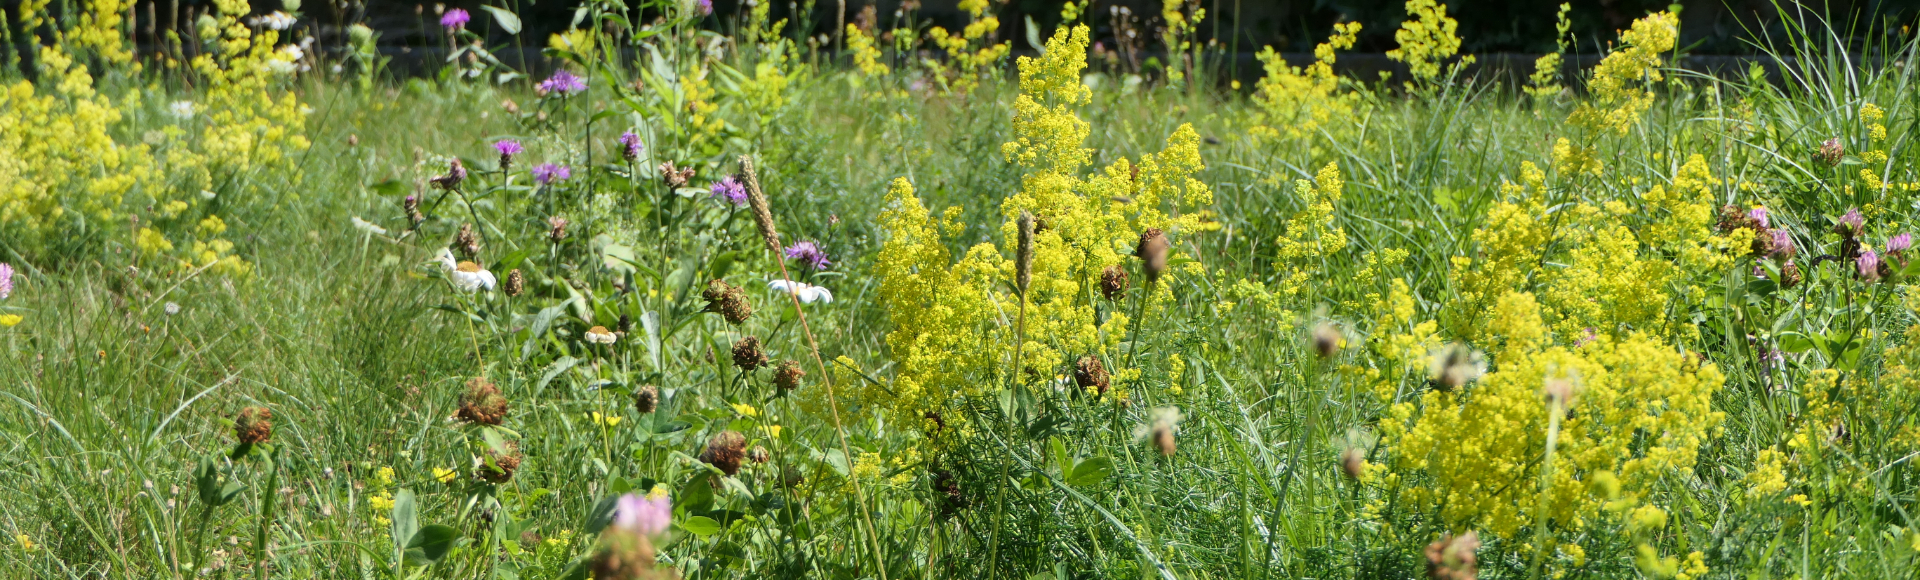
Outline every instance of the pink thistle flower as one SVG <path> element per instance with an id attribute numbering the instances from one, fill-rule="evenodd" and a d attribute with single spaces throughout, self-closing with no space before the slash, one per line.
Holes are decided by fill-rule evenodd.
<path id="1" fill-rule="evenodd" d="M 817 271 L 826 269 L 832 264 L 824 250 L 820 249 L 816 243 L 811 241 L 801 241 L 785 249 L 785 256 L 789 259 L 797 259 L 806 264 L 812 269 Z"/>
<path id="2" fill-rule="evenodd" d="M 732 176 L 727 176 L 719 181 L 713 182 L 710 186 L 711 197 L 723 198 L 734 205 L 738 206 L 747 204 L 748 197 L 743 185 Z"/>
<path id="3" fill-rule="evenodd" d="M 532 172 L 536 180 L 543 185 L 549 185 L 555 182 L 567 180 L 571 177 L 571 172 L 569 167 L 564 165 L 558 165 L 551 163 L 544 163 L 533 168 Z"/>
<path id="4" fill-rule="evenodd" d="M 566 94 L 583 91 L 587 88 L 585 80 L 565 69 L 560 69 L 546 80 L 541 82 L 536 86 L 537 90 L 543 93 L 555 93 Z"/>
<path id="5" fill-rule="evenodd" d="M 440 19 L 440 23 L 444 28 L 453 29 L 463 29 L 466 24 L 470 21 L 470 16 L 468 12 L 463 9 L 458 8 L 454 8 L 445 12 Z"/>

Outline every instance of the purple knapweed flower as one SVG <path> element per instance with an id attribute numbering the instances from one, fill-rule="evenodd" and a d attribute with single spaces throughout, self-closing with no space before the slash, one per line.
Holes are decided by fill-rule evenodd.
<path id="1" fill-rule="evenodd" d="M 1748 217 L 1756 222 L 1762 227 L 1769 227 L 1768 211 L 1763 207 L 1754 207 L 1747 213 Z"/>
<path id="2" fill-rule="evenodd" d="M 570 167 L 563 165 L 558 165 L 551 163 L 544 163 L 533 168 L 532 173 L 536 180 L 543 185 L 566 180 L 570 178 L 571 174 Z"/>
<path id="3" fill-rule="evenodd" d="M 1911 248 L 1913 240 L 1911 234 L 1903 233 L 1890 238 L 1886 243 L 1886 248 L 1888 253 L 1893 254 L 1898 254 Z"/>
<path id="4" fill-rule="evenodd" d="M 621 496 L 617 501 L 614 518 L 614 524 L 617 529 L 645 535 L 657 535 L 667 530 L 671 520 L 671 500 L 663 494 L 650 494 L 643 496 L 629 493 Z"/>
<path id="5" fill-rule="evenodd" d="M 696 9 L 699 15 L 704 17 L 713 14 L 713 9 L 712 0 L 698 0 Z"/>
<path id="6" fill-rule="evenodd" d="M 824 270 L 832 264 L 826 253 L 813 241 L 801 241 L 785 249 L 785 256 L 789 259 L 798 259 L 816 271 Z"/>
<path id="7" fill-rule="evenodd" d="M 535 89 L 544 93 L 558 93 L 565 94 L 583 91 L 587 88 L 585 80 L 565 69 L 560 69 L 546 80 L 539 83 Z"/>
<path id="8" fill-rule="evenodd" d="M 732 176 L 727 176 L 720 180 L 712 183 L 710 189 L 712 197 L 721 198 L 737 206 L 746 204 L 748 199 L 744 186 Z"/>
<path id="9" fill-rule="evenodd" d="M 11 266 L 5 262 L 0 262 L 0 299 L 6 299 L 11 293 L 13 289 L 13 280 L 14 272 Z"/>
<path id="10" fill-rule="evenodd" d="M 1856 260 L 1856 264 L 1860 277 L 1868 281 L 1878 280 L 1879 276 L 1879 267 L 1880 261 L 1877 255 L 1870 249 L 1865 249 Z"/>
<path id="11" fill-rule="evenodd" d="M 521 144 L 514 140 L 501 140 L 492 145 L 503 158 L 509 158 L 524 152 L 524 148 Z"/>
<path id="12" fill-rule="evenodd" d="M 623 132 L 618 141 L 622 147 L 622 154 L 626 160 L 631 161 L 637 160 L 644 149 L 644 145 L 641 140 L 640 136 L 630 130 Z"/>
<path id="13" fill-rule="evenodd" d="M 468 12 L 463 9 L 456 8 L 445 11 L 440 20 L 440 24 L 444 27 L 450 29 L 462 29 L 470 20 L 470 16 Z"/>

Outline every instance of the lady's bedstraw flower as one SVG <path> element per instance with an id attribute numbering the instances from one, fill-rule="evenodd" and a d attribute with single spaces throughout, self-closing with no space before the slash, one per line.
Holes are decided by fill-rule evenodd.
<path id="1" fill-rule="evenodd" d="M 536 90 L 541 93 L 558 93 L 562 95 L 583 91 L 587 88 L 585 80 L 565 69 L 559 69 L 547 79 L 537 84 Z"/>
<path id="2" fill-rule="evenodd" d="M 499 155 L 499 166 L 501 171 L 507 171 L 511 166 L 513 157 L 524 152 L 524 148 L 518 141 L 508 139 L 495 142 L 493 145 Z"/>
<path id="3" fill-rule="evenodd" d="M 628 130 L 621 135 L 619 139 L 622 154 L 625 159 L 630 162 L 638 160 L 641 154 L 644 150 L 644 146 L 639 135 L 630 130 Z"/>
<path id="4" fill-rule="evenodd" d="M 784 279 L 769 281 L 769 288 L 776 291 L 793 293 L 802 303 L 811 303 L 818 301 L 829 303 L 833 302 L 833 294 L 826 288 L 796 281 L 790 282 Z"/>
<path id="5" fill-rule="evenodd" d="M 567 180 L 572 176 L 569 166 L 544 163 L 533 168 L 532 172 L 535 178 L 540 184 L 549 185 L 555 182 Z"/>
<path id="6" fill-rule="evenodd" d="M 586 342 L 596 344 L 612 344 L 617 340 L 617 336 L 603 326 L 595 326 L 584 332 L 583 337 Z"/>
<path id="7" fill-rule="evenodd" d="M 646 535 L 656 535 L 666 532 L 671 520 L 671 501 L 663 487 L 656 487 L 643 496 L 630 493 L 622 495 L 617 501 L 614 517 L 614 525 L 621 530 Z"/>
<path id="8" fill-rule="evenodd" d="M 709 188 L 712 198 L 723 199 L 736 206 L 745 205 L 748 201 L 748 196 L 744 186 L 734 176 L 727 176 L 718 181 L 712 182 Z"/>
<path id="9" fill-rule="evenodd" d="M 13 285 L 14 269 L 8 264 L 0 261 L 0 301 L 9 297 L 13 289 Z"/>
<path id="10" fill-rule="evenodd" d="M 450 30 L 463 29 L 470 20 L 470 16 L 468 12 L 463 9 L 458 8 L 454 8 L 445 12 L 440 19 L 440 25 Z"/>
<path id="11" fill-rule="evenodd" d="M 785 254 L 788 259 L 797 259 L 814 270 L 819 271 L 827 269 L 832 263 L 824 251 L 820 249 L 816 243 L 811 241 L 801 241 L 785 249 Z"/>

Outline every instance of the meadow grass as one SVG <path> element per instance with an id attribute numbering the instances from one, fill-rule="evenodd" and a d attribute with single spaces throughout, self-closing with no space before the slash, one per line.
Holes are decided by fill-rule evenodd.
<path id="1" fill-rule="evenodd" d="M 1 575 L 26 578 L 336 578 L 827 577 L 843 578 L 1664 577 L 1912 577 L 1920 540 L 1914 520 L 1916 395 L 1906 263 L 1891 239 L 1914 223 L 1912 43 L 1887 45 L 1888 58 L 1859 63 L 1807 36 L 1784 84 L 1666 72 L 1622 131 L 1573 121 L 1583 106 L 1624 107 L 1605 94 L 1525 93 L 1460 77 L 1339 85 L 1346 111 L 1297 136 L 1270 94 L 1161 80 L 1128 88 L 1124 70 L 1067 71 L 1092 90 L 1062 111 L 1086 122 L 1084 175 L 1123 159 L 1141 165 L 1190 125 L 1210 201 L 1191 208 L 1167 200 L 1172 266 L 1152 285 L 1129 230 L 1083 215 L 1132 217 L 1147 189 L 1105 200 L 1090 180 L 1067 191 L 1076 209 L 1020 201 L 1046 187 L 1002 148 L 1051 118 L 1020 105 L 1021 84 L 989 73 L 964 92 L 929 82 L 965 76 L 877 48 L 888 74 L 782 58 L 801 44 L 763 39 L 703 60 L 710 38 L 675 28 L 656 63 L 554 50 L 593 87 L 574 95 L 442 78 L 364 83 L 317 72 L 273 89 L 299 98 L 308 146 L 211 197 L 245 273 L 143 247 L 133 229 L 56 230 L 78 241 L 6 244 L 20 277 L 0 308 L 22 320 L 0 331 L 0 483 Z M 783 243 L 817 241 L 834 263 L 818 272 L 766 250 L 753 208 L 707 195 L 708 183 L 738 172 L 737 155 L 753 156 Z M 106 90 L 147 94 L 108 134 L 128 144 L 183 122 L 160 111 L 194 89 L 101 76 Z M 901 177 L 946 226 L 902 268 Z M 477 225 L 475 261 L 499 280 L 491 292 L 459 292 L 437 256 L 462 245 L 463 225 Z M 1039 212 L 1042 292 L 1013 284 L 1015 217 Z M 926 340 L 912 353 L 895 345 L 913 315 L 958 309 L 979 318 L 935 328 L 941 338 L 985 337 L 969 351 Z M 737 325 L 701 303 L 707 279 L 738 285 L 755 312 Z M 458 419 L 480 381 L 495 387 L 511 408 L 499 425 Z M 637 515 L 623 495 L 671 498 L 671 528 L 631 536 Z M 271 411 L 271 440 L 236 447 L 236 421 L 248 406 Z M 1753 235 L 1781 230 L 1799 246 L 1798 263 L 1746 252 Z M 766 285 L 785 276 L 831 289 L 833 301 L 800 304 Z M 1082 265 L 1118 265 L 1132 285 L 1112 300 L 1095 296 L 1100 271 Z M 952 287 L 911 288 L 878 273 L 949 271 Z M 573 178 L 540 185 L 527 171 L 543 161 L 571 165 Z M 497 172 L 495 141 L 526 142 L 510 173 Z M 765 349 L 769 369 L 741 371 L 743 337 Z M 1111 370 L 1112 389 L 1079 381 L 1087 356 Z M 676 191 L 655 167 L 667 160 L 698 171 Z M 786 360 L 808 373 L 789 393 L 769 370 Z M 765 62 L 789 76 L 773 90 L 746 80 Z M 1861 249 L 1885 248 L 1886 273 L 1859 271 Z M 633 129 L 649 148 L 624 161 L 616 137 Z M 435 188 L 453 158 L 465 161 L 465 184 Z M 502 482 L 479 477 L 509 455 L 521 460 Z M 657 386 L 658 409 L 641 413 L 632 397 Z M 910 406 L 912 384 L 951 394 Z M 620 332 L 611 346 L 585 340 L 595 328 Z M 1447 543 L 1472 531 L 1466 563 Z M 525 289 L 508 294 L 507 271 L 525 272 Z M 1845 151 L 1827 163 L 1822 142 L 1839 138 Z M 410 221 L 405 196 L 418 196 L 424 220 Z M 1834 233 L 1860 207 L 1865 225 Z M 615 555 L 658 555 L 623 568 Z M 1768 224 L 1738 221 L 1764 205 Z"/>

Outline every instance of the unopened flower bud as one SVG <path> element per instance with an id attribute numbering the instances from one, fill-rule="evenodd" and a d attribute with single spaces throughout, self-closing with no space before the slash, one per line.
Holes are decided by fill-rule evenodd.
<path id="1" fill-rule="evenodd" d="M 524 276 L 520 270 L 514 269 L 509 272 L 503 290 L 509 296 L 517 296 L 523 293 L 525 288 L 525 280 Z"/>
<path id="2" fill-rule="evenodd" d="M 642 414 L 651 413 L 657 409 L 660 395 L 659 388 L 653 385 L 645 385 L 636 390 L 633 396 L 636 411 Z"/>
<path id="3" fill-rule="evenodd" d="M 1116 301 L 1124 297 L 1129 285 L 1129 277 L 1125 270 L 1116 264 L 1107 266 L 1102 272 L 1100 286 L 1103 297 L 1110 301 Z"/>
<path id="4" fill-rule="evenodd" d="M 756 337 L 752 336 L 747 336 L 736 342 L 732 349 L 732 357 L 735 365 L 745 371 L 753 371 L 767 364 L 769 360 Z"/>
<path id="5" fill-rule="evenodd" d="M 1167 257 L 1170 245 L 1163 232 L 1158 228 L 1151 228 L 1143 232 L 1140 236 L 1135 255 L 1143 261 L 1143 272 L 1150 284 L 1158 280 L 1167 268 Z"/>

